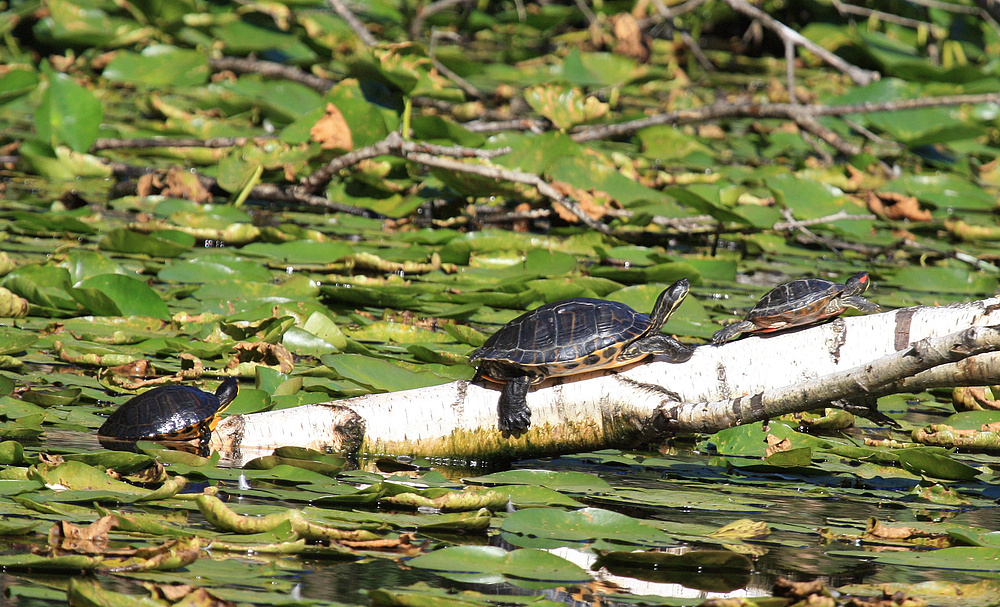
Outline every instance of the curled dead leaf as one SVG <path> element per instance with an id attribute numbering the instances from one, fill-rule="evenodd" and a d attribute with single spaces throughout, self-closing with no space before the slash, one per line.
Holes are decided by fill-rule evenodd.
<path id="1" fill-rule="evenodd" d="M 22 318 L 28 314 L 29 302 L 25 299 L 0 286 L 0 318 Z"/>
<path id="2" fill-rule="evenodd" d="M 611 17 L 613 35 L 615 39 L 614 52 L 621 55 L 634 58 L 640 63 L 646 63 L 650 56 L 650 45 L 648 39 L 644 36 L 636 18 L 631 13 L 620 13 Z"/>
<path id="3" fill-rule="evenodd" d="M 914 221 L 928 221 L 932 218 L 930 211 L 921 208 L 919 202 L 916 197 L 890 192 L 884 192 L 878 193 L 870 190 L 867 195 L 866 203 L 870 211 L 876 214 L 884 216 L 890 219 L 906 219 Z"/>
<path id="4" fill-rule="evenodd" d="M 320 142 L 322 149 L 349 151 L 353 149 L 353 140 L 351 130 L 339 108 L 332 103 L 327 103 L 324 115 L 310 128 L 310 135 L 313 141 Z"/>

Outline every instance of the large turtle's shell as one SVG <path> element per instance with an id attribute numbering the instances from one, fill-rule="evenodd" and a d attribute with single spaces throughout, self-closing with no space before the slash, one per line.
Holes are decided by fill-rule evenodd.
<path id="1" fill-rule="evenodd" d="M 576 298 L 541 306 L 513 320 L 492 335 L 484 344 L 470 355 L 470 360 L 490 360 L 521 367 L 535 367 L 542 375 L 562 375 L 612 366 L 623 349 L 647 330 L 650 325 L 650 316 L 621 303 L 589 298 Z"/>
<path id="2" fill-rule="evenodd" d="M 216 420 L 216 414 L 229 405 L 236 396 L 238 383 L 235 378 L 228 378 L 219 387 L 215 395 L 190 386 L 175 385 L 158 387 L 133 397 L 110 415 L 98 431 L 99 436 L 128 441 L 153 438 L 171 440 L 185 440 L 198 438 L 205 426 Z"/>
<path id="3" fill-rule="evenodd" d="M 818 278 L 804 278 L 794 280 L 778 286 L 770 291 L 747 313 L 745 320 L 750 321 L 762 328 L 805 324 L 826 318 L 831 315 L 827 312 L 827 305 L 845 291 L 845 285 Z"/>

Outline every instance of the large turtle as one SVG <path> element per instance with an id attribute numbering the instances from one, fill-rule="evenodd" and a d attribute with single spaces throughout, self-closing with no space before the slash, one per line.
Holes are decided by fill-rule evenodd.
<path id="1" fill-rule="evenodd" d="M 865 272 L 858 272 L 849 278 L 845 285 L 818 278 L 797 279 L 777 286 L 762 297 L 758 303 L 746 314 L 744 320 L 730 325 L 713 334 L 713 343 L 720 344 L 734 339 L 743 333 L 762 333 L 775 331 L 816 322 L 838 315 L 848 308 L 853 308 L 866 313 L 879 311 L 879 306 L 860 296 L 870 285 L 869 275 Z"/>
<path id="2" fill-rule="evenodd" d="M 671 362 L 685 362 L 692 356 L 694 351 L 672 337 L 659 333 L 669 316 L 675 311 L 689 291 L 689 281 L 682 279 L 663 291 L 658 298 L 651 315 L 640 313 L 621 303 L 589 298 L 576 298 L 540 306 L 508 323 L 470 354 L 470 362 L 478 362 L 477 377 L 504 384 L 498 403 L 499 429 L 506 434 L 520 435 L 530 427 L 530 411 L 526 403 L 526 395 L 530 386 L 550 376 L 562 376 L 619 366 L 634 362 L 652 354 L 662 354 Z"/>
<path id="3" fill-rule="evenodd" d="M 116 441 L 133 441 L 147 439 L 178 441 L 197 439 L 206 442 L 220 418 L 220 414 L 235 398 L 238 392 L 238 380 L 230 377 L 224 380 L 213 395 L 191 386 L 174 385 L 157 387 L 136 396 L 126 402 L 110 415 L 97 432 L 99 437 Z"/>

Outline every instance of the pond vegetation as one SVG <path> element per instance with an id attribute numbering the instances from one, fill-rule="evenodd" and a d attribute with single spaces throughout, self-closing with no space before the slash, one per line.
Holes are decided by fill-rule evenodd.
<path id="1" fill-rule="evenodd" d="M 180 1 L 16 0 L 0 4 L 0 574 L 8 603 L 16 605 L 281 604 L 454 605 L 588 603 L 695 605 L 719 597 L 753 597 L 757 603 L 887 604 L 996 605 L 1000 586 L 997 387 L 970 387 L 883 396 L 876 408 L 901 426 L 890 430 L 834 408 L 647 444 L 517 461 L 462 462 L 321 452 L 290 446 L 237 467 L 218 458 L 140 441 L 133 452 L 104 450 L 95 434 L 112 409 L 152 386 L 183 382 L 213 392 L 226 377 L 241 378 L 240 393 L 225 414 L 249 414 L 472 379 L 468 355 L 502 324 L 537 306 L 572 297 L 610 299 L 647 312 L 667 285 L 686 277 L 692 289 L 664 329 L 686 344 L 705 344 L 776 284 L 809 275 L 842 282 L 863 269 L 875 285 L 864 294 L 884 309 L 978 300 L 996 294 L 1000 235 L 1000 14 L 989 2 L 919 3 L 764 2 L 759 9 L 741 0 L 650 2 L 297 1 L 253 3 Z"/>

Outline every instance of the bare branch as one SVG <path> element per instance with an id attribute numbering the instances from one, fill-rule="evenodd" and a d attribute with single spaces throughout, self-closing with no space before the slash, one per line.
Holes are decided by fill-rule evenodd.
<path id="1" fill-rule="evenodd" d="M 344 20 L 366 46 L 375 46 L 379 43 L 376 39 L 367 28 L 354 14 L 346 5 L 343 0 L 327 0 L 336 13 Z"/>
<path id="2" fill-rule="evenodd" d="M 239 73 L 255 73 L 297 82 L 321 92 L 329 90 L 335 83 L 330 80 L 313 75 L 298 68 L 279 63 L 249 58 L 219 57 L 209 59 L 209 65 L 214 70 L 228 70 Z"/>
<path id="3" fill-rule="evenodd" d="M 835 68 L 845 73 L 857 84 L 865 85 L 879 79 L 880 75 L 876 72 L 862 69 L 851 64 L 801 35 L 745 0 L 723 0 L 734 10 L 744 14 L 758 21 L 776 33 L 785 41 L 789 41 L 810 51 Z"/>

